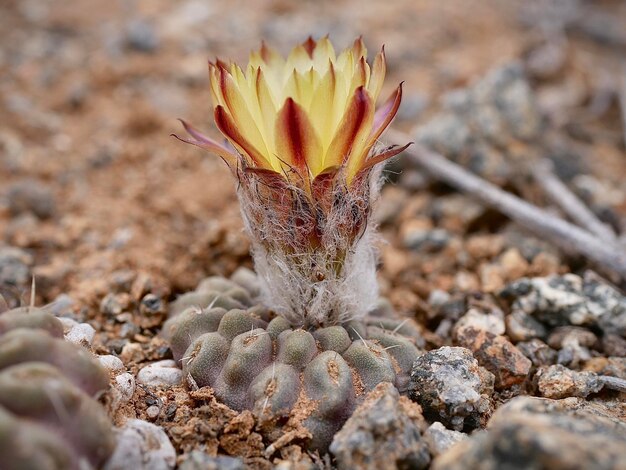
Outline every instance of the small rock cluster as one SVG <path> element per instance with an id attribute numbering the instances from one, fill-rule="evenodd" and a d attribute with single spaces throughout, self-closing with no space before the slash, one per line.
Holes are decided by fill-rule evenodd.
<path id="1" fill-rule="evenodd" d="M 603 405 L 587 403 L 578 399 L 556 400 L 528 397 L 517 397 L 499 408 L 490 420 L 487 430 L 473 434 L 470 438 L 456 445 L 436 459 L 432 468 L 436 470 L 476 470 L 480 469 L 525 468 L 559 470 L 585 469 L 616 470 L 626 467 L 626 425 L 619 415 Z"/>

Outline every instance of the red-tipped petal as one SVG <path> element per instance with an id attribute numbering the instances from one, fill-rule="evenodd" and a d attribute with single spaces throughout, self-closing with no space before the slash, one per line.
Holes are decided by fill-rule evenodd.
<path id="1" fill-rule="evenodd" d="M 403 146 L 397 146 L 395 145 L 381 153 L 373 156 L 367 159 L 364 163 L 361 170 L 358 172 L 360 173 L 367 170 L 375 165 L 395 156 L 402 152 L 411 145 L 414 143 L 410 142 Z"/>
<path id="2" fill-rule="evenodd" d="M 313 58 L 313 53 L 315 49 L 317 44 L 315 40 L 310 36 L 309 36 L 306 41 L 302 44 L 311 59 Z"/>
<path id="3" fill-rule="evenodd" d="M 248 156 L 255 165 L 259 167 L 272 169 L 272 167 L 263 156 L 239 131 L 237 126 L 230 115 L 222 105 L 215 107 L 214 115 L 216 124 L 221 132 L 227 137 L 240 152 Z"/>
<path id="4" fill-rule="evenodd" d="M 320 170 L 321 158 L 321 145 L 313 127 L 304 109 L 289 97 L 279 112 L 276 120 L 275 137 L 276 146 L 279 158 L 297 169 L 302 175 L 306 175 L 306 167 L 314 173 Z"/>
<path id="5" fill-rule="evenodd" d="M 200 132 L 184 120 L 180 119 L 181 122 L 187 132 L 193 139 L 182 138 L 175 134 L 170 134 L 174 137 L 183 142 L 198 146 L 215 154 L 223 158 L 229 165 L 234 166 L 237 162 L 237 156 L 221 144 L 206 136 Z"/>
<path id="6" fill-rule="evenodd" d="M 326 154 L 324 162 L 324 167 L 329 167 L 343 164 L 349 156 L 351 149 L 356 141 L 364 137 L 361 135 L 364 130 L 368 129 L 374 112 L 374 105 L 369 94 L 363 86 L 356 89 Z"/>
<path id="7" fill-rule="evenodd" d="M 219 87 L 224 100 L 225 106 L 236 123 L 240 133 L 248 141 L 260 152 L 264 155 L 268 155 L 268 150 L 259 129 L 248 108 L 248 104 L 245 100 L 231 73 L 224 69 L 220 69 L 219 74 Z M 235 66 L 232 71 L 236 74 L 241 71 Z"/>
<path id="8" fill-rule="evenodd" d="M 373 123 L 371 136 L 370 137 L 370 142 L 372 145 L 389 125 L 395 116 L 399 108 L 402 97 L 402 87 L 403 83 L 401 83 L 396 90 L 379 109 L 376 110 Z"/>

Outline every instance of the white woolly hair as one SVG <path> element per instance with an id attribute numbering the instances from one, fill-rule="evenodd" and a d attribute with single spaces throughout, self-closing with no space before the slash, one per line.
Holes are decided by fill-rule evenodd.
<path id="1" fill-rule="evenodd" d="M 339 324 L 362 316 L 372 309 L 378 298 L 378 285 L 376 277 L 377 251 L 375 247 L 376 228 L 370 220 L 373 204 L 380 193 L 382 165 L 377 165 L 359 183 L 347 188 L 342 174 L 322 193 L 321 200 L 311 200 L 299 186 L 286 183 L 284 178 L 280 188 L 273 188 L 257 174 L 239 171 L 238 195 L 245 226 L 252 242 L 252 256 L 261 282 L 263 302 L 294 325 L 307 328 Z"/>

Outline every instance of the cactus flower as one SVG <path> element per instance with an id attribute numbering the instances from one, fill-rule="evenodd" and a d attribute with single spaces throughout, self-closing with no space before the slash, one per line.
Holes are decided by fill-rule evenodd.
<path id="1" fill-rule="evenodd" d="M 329 39 L 325 37 L 316 42 L 311 38 L 292 49 L 286 59 L 265 44 L 251 55 L 246 69 L 217 60 L 209 65 L 210 89 L 213 102 L 215 123 L 228 142 L 223 144 L 211 139 L 182 120 L 190 139 L 177 138 L 205 149 L 219 156 L 228 164 L 240 183 L 238 192 L 247 229 L 251 236 L 256 268 L 264 282 L 265 300 L 292 322 L 300 325 L 331 324 L 364 314 L 376 296 L 375 261 L 368 222 L 372 203 L 379 191 L 377 164 L 401 152 L 405 147 L 382 147 L 378 140 L 399 109 L 402 93 L 401 84 L 379 108 L 375 107 L 386 72 L 384 48 L 378 53 L 370 66 L 367 61 L 367 51 L 361 39 L 337 55 Z"/>

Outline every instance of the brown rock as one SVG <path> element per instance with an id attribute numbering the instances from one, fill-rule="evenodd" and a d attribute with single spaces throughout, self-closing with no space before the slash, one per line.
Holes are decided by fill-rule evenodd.
<path id="1" fill-rule="evenodd" d="M 495 389 L 505 389 L 525 381 L 529 373 L 532 363 L 525 355 L 506 338 L 487 331 L 483 331 L 470 327 L 457 330 L 457 340 L 459 344 L 471 350 L 478 363 L 495 375 Z"/>
<path id="2" fill-rule="evenodd" d="M 539 370 L 536 377 L 539 391 L 546 398 L 558 399 L 572 397 L 586 397 L 592 393 L 598 392 L 603 386 L 596 373 L 592 372 L 580 372 L 571 370 L 559 364 L 543 369 Z"/>

